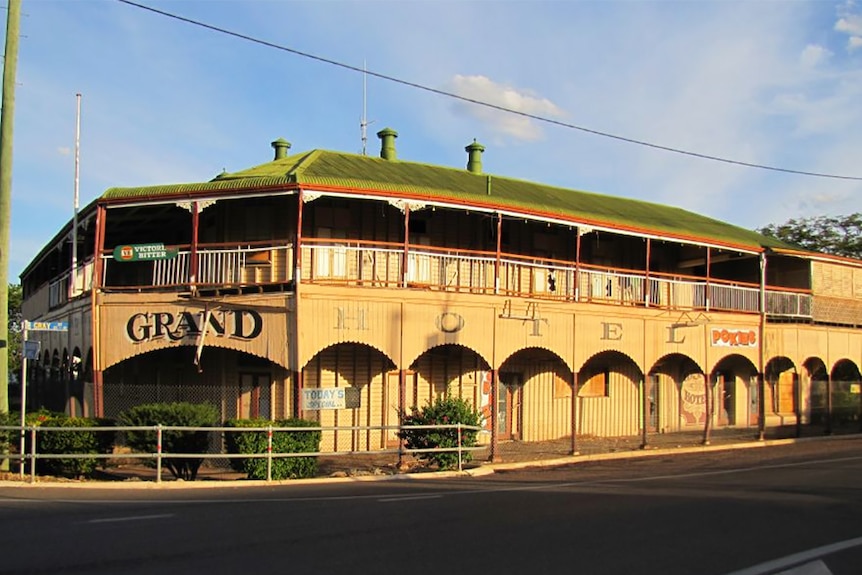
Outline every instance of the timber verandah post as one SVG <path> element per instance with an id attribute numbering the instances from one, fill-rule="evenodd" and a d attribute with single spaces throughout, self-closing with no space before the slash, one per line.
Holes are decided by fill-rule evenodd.
<path id="1" fill-rule="evenodd" d="M 300 322 L 300 291 L 302 267 L 302 237 L 304 193 L 300 187 L 297 194 L 297 223 L 294 247 L 294 314 L 293 337 L 288 337 L 288 344 L 292 352 L 291 363 L 292 371 L 291 375 L 293 391 L 293 409 L 295 417 L 302 419 L 303 414 L 301 402 L 302 398 L 302 369 L 299 364 L 300 358 L 299 344 Z"/>
<path id="2" fill-rule="evenodd" d="M 578 377 L 578 372 L 574 371 L 572 373 L 572 389 L 571 412 L 571 432 L 570 455 L 578 455 L 577 444 L 577 432 L 578 410 L 578 388 L 579 384 Z"/>
<path id="3" fill-rule="evenodd" d="M 765 351 L 764 347 L 765 343 L 766 303 L 766 281 L 767 267 L 766 252 L 761 252 L 760 257 L 760 278 L 759 309 L 760 313 L 758 351 L 758 398 L 759 402 L 758 409 L 758 440 L 765 440 L 766 411 L 765 398 Z"/>
<path id="4" fill-rule="evenodd" d="M 103 254 L 107 213 L 105 205 L 98 205 L 96 211 L 96 227 L 94 253 L 95 257 L 91 291 L 92 356 L 93 390 L 93 409 L 95 417 L 104 417 L 103 378 L 103 373 L 100 368 L 101 362 L 101 323 L 99 317 L 99 295 L 103 282 L 104 265 Z"/>
<path id="5" fill-rule="evenodd" d="M 491 369 L 491 393 L 490 402 L 492 407 L 491 412 L 491 441 L 489 453 L 489 458 L 492 463 L 502 461 L 498 451 L 498 419 L 499 373 L 497 369 Z"/>

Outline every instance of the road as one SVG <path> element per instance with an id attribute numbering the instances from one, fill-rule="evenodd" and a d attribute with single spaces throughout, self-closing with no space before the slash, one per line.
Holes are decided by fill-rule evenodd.
<path id="1" fill-rule="evenodd" d="M 587 463 L 550 469 L 528 469 L 475 477 L 194 489 L 126 488 L 0 487 L 1 573 L 171 574 L 260 572 L 333 574 L 390 573 L 532 573 L 751 575 L 766 573 L 850 575 L 860 573 L 862 554 L 862 439 L 843 439 L 777 447 Z M 824 555 L 816 549 L 838 544 L 833 553 Z M 771 570 L 761 565 L 773 561 Z"/>

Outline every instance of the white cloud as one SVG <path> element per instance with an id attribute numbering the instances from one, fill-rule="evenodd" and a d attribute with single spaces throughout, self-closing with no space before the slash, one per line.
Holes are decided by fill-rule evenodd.
<path id="1" fill-rule="evenodd" d="M 560 117 L 564 115 L 563 111 L 550 100 L 513 87 L 498 83 L 483 75 L 466 76 L 458 74 L 450 80 L 448 89 L 454 93 L 468 99 L 480 101 L 511 110 L 537 116 L 550 117 Z M 542 132 L 535 122 L 529 118 L 474 104 L 460 102 L 456 109 L 477 119 L 493 131 L 499 134 L 520 140 L 533 141 L 541 138 Z"/>
<path id="2" fill-rule="evenodd" d="M 67 156 L 71 155 L 71 148 L 70 148 L 66 146 L 62 146 L 57 148 L 57 153 L 62 156 Z"/>
<path id="3" fill-rule="evenodd" d="M 854 1 L 848 0 L 839 10 L 840 17 L 833 28 L 837 31 L 849 35 L 847 48 L 850 52 L 862 46 L 862 13 L 855 13 L 856 5 Z"/>
<path id="4" fill-rule="evenodd" d="M 802 52 L 800 58 L 801 65 L 806 68 L 814 68 L 832 56 L 832 52 L 822 46 L 815 44 L 808 44 Z"/>

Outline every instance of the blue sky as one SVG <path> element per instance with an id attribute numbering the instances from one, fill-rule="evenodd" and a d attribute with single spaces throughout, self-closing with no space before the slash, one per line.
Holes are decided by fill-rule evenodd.
<path id="1" fill-rule="evenodd" d="M 330 1 L 139 0 L 144 4 L 277 44 L 424 85 L 603 132 L 732 159 L 793 169 L 862 177 L 862 7 L 858 1 L 544 1 L 538 0 Z M 292 152 L 321 148 L 352 152 L 361 151 L 362 79 L 361 74 L 182 23 L 112 0 L 23 0 L 16 106 L 10 268 L 11 282 L 72 215 L 74 183 L 75 93 L 82 93 L 80 205 L 84 206 L 109 187 L 209 180 L 223 170 L 234 171 L 271 160 L 270 142 L 281 136 L 293 143 Z M 763 171 L 687 157 L 496 112 L 379 79 L 368 78 L 369 155 L 380 152 L 376 132 L 386 126 L 398 130 L 398 158 L 453 167 L 466 166 L 464 147 L 475 138 L 487 147 L 483 160 L 485 172 L 578 189 L 671 204 L 751 229 L 807 215 L 839 215 L 862 211 L 862 181 L 823 179 Z"/>

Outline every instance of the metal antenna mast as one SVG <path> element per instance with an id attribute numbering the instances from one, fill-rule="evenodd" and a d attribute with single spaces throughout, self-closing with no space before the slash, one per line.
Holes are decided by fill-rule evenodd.
<path id="1" fill-rule="evenodd" d="M 363 104 L 362 117 L 360 122 L 362 149 L 362 156 L 366 155 L 367 151 L 366 149 L 367 139 L 367 128 L 368 124 L 366 115 L 367 109 L 367 71 L 366 62 L 363 60 Z"/>
<path id="2" fill-rule="evenodd" d="M 362 115 L 360 123 L 362 148 L 362 156 L 367 155 L 367 128 L 372 122 L 367 121 L 367 69 L 366 62 L 363 60 L 363 106 Z"/>

